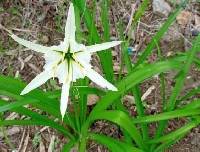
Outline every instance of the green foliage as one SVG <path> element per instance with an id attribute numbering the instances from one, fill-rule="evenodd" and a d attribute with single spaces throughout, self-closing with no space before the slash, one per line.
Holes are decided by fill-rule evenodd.
<path id="1" fill-rule="evenodd" d="M 200 99 L 193 100 L 192 98 L 200 92 L 199 87 L 191 89 L 189 92 L 182 96 L 180 94 L 184 87 L 184 82 L 191 67 L 193 65 L 199 68 L 200 64 L 199 59 L 196 54 L 200 49 L 200 35 L 193 41 L 191 49 L 169 58 L 164 58 L 161 53 L 159 42 L 170 26 L 174 22 L 177 15 L 183 9 L 182 5 L 175 10 L 158 31 L 144 50 L 136 63 L 133 65 L 128 54 L 127 49 L 130 43 L 130 37 L 126 38 L 123 34 L 123 23 L 119 21 L 118 26 L 119 38 L 125 42 L 121 45 L 122 57 L 122 63 L 126 66 L 128 73 L 123 79 L 120 75 L 116 82 L 114 77 L 111 50 L 107 50 L 98 54 L 100 58 L 103 71 L 107 79 L 117 84 L 118 92 L 107 91 L 107 92 L 94 88 L 88 87 L 89 83 L 87 79 L 81 80 L 73 84 L 70 94 L 73 110 L 68 112 L 62 121 L 59 108 L 60 90 L 44 92 L 38 88 L 24 96 L 19 95 L 21 91 L 26 85 L 26 84 L 16 79 L 6 76 L 0 75 L 0 95 L 8 97 L 9 101 L 4 98 L 0 99 L 0 112 L 3 113 L 8 111 L 12 111 L 24 116 L 22 120 L 0 120 L 0 126 L 20 125 L 23 126 L 31 125 L 48 126 L 63 134 L 68 141 L 63 147 L 63 152 L 70 151 L 71 148 L 77 146 L 80 152 L 85 152 L 88 140 L 93 140 L 107 147 L 110 151 L 117 152 L 158 152 L 163 151 L 182 138 L 193 128 L 200 124 Z M 87 7 L 85 0 L 74 0 L 76 15 L 77 39 L 79 41 L 83 40 L 80 26 L 83 16 L 83 21 L 89 32 L 88 41 L 92 44 L 110 40 L 109 9 L 109 0 L 101 0 L 101 18 L 103 33 L 102 39 L 95 25 L 94 18 Z M 161 86 L 163 111 L 160 114 L 150 115 L 145 114 L 145 108 L 141 100 L 140 85 L 149 79 L 152 79 L 155 75 L 159 75 Z M 90 128 L 93 123 L 100 120 L 108 121 L 118 126 L 124 138 L 118 139 L 90 131 Z M 133 117 L 129 115 L 128 111 L 121 102 L 121 98 L 128 93 L 135 96 L 136 109 L 139 116 Z M 174 80 L 175 85 L 168 99 L 165 95 L 165 73 L 171 71 L 179 73 Z M 169 120 L 174 120 L 182 118 L 187 119 L 187 124 L 169 133 L 164 133 Z M 134 22 L 131 29 L 134 30 L 138 21 L 144 13 L 148 6 L 148 0 L 144 0 L 136 13 Z M 90 112 L 87 108 L 87 95 L 94 94 L 98 95 L 100 99 Z M 148 64 L 146 58 L 152 54 L 157 47 L 159 59 L 153 63 Z M 150 123 L 158 123 L 159 125 L 156 131 L 156 135 L 151 137 L 148 132 Z M 62 27 L 62 19 L 56 19 L 58 29 Z M 40 140 L 37 133 L 34 139 L 35 146 Z M 55 81 L 51 81 L 50 84 L 57 88 Z M 191 101 L 183 106 L 182 102 L 186 100 Z M 95 7 L 91 12 L 95 13 Z"/>

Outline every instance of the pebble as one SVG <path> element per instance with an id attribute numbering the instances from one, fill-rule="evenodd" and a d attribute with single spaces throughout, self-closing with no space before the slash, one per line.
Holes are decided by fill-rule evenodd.
<path id="1" fill-rule="evenodd" d="M 170 5 L 166 2 L 163 0 L 153 0 L 153 11 L 154 13 L 163 17 L 168 17 L 170 12 L 172 11 L 170 10 L 172 10 Z"/>
<path id="2" fill-rule="evenodd" d="M 43 35 L 41 39 L 42 43 L 47 44 L 49 41 L 49 37 L 45 35 Z"/>
<path id="3" fill-rule="evenodd" d="M 91 106 L 92 105 L 96 104 L 99 99 L 100 98 L 96 95 L 88 95 L 87 100 L 88 98 L 87 103 L 87 105 Z"/>
<path id="4" fill-rule="evenodd" d="M 189 22 L 191 20 L 192 14 L 191 12 L 183 10 L 176 18 L 177 21 L 179 25 L 184 26 L 186 26 Z"/>
<path id="5" fill-rule="evenodd" d="M 192 32 L 192 36 L 198 36 L 200 33 L 200 31 L 196 29 L 194 29 L 190 32 Z"/>

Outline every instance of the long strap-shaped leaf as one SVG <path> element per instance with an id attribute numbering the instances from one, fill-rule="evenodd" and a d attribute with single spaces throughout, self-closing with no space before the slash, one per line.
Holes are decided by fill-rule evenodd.
<path id="1" fill-rule="evenodd" d="M 183 60 L 179 61 L 181 60 L 172 59 L 155 63 L 153 64 L 146 65 L 137 69 L 136 71 L 132 72 L 124 79 L 117 84 L 118 90 L 117 92 L 108 92 L 98 103 L 94 108 L 91 114 L 91 115 L 94 113 L 105 109 L 110 105 L 119 97 L 125 93 L 137 84 L 142 82 L 151 77 L 162 72 L 166 72 L 171 70 L 178 69 L 183 66 L 182 63 L 184 61 L 184 58 L 182 58 Z"/>
<path id="2" fill-rule="evenodd" d="M 133 67 L 132 62 L 130 58 L 130 56 L 127 50 L 130 43 L 131 35 L 132 31 L 137 27 L 135 27 L 138 21 L 144 13 L 145 11 L 148 7 L 149 0 L 144 0 L 141 4 L 136 13 L 134 17 L 133 24 L 130 29 L 128 33 L 128 39 L 124 45 L 123 44 L 121 45 L 122 51 L 123 60 L 126 66 L 128 73 L 130 73 L 132 71 Z M 135 100 L 136 109 L 139 117 L 145 116 L 144 115 L 144 109 L 141 98 L 141 93 L 139 85 L 135 85 L 131 90 Z M 144 140 L 147 140 L 148 138 L 148 128 L 147 124 L 141 124 L 141 128 Z M 123 34 L 123 30 L 122 25 L 120 28 L 119 26 L 119 31 L 120 39 L 124 40 L 126 39 Z M 120 100 L 119 102 L 121 102 Z"/>
<path id="3" fill-rule="evenodd" d="M 11 110 L 15 108 L 16 108 L 26 105 L 36 102 L 40 102 L 37 100 L 31 99 L 25 98 L 27 99 L 23 99 L 16 102 L 11 102 L 6 104 L 2 106 L 0 106 L 0 112 L 3 112 Z"/>
<path id="4" fill-rule="evenodd" d="M 193 41 L 193 45 L 192 47 L 187 55 L 187 59 L 185 64 L 184 65 L 184 66 L 180 72 L 178 78 L 176 79 L 176 83 L 174 89 L 173 87 L 172 93 L 167 104 L 165 108 L 166 111 L 170 111 L 174 109 L 175 108 L 177 99 L 182 89 L 187 75 L 189 71 L 194 59 L 197 52 L 197 47 L 199 47 L 200 39 L 200 35 Z M 160 137 L 160 136 L 163 132 L 167 123 L 167 121 L 163 121 L 159 123 L 159 126 L 156 133 L 156 137 Z"/>
<path id="5" fill-rule="evenodd" d="M 184 135 L 189 132 L 192 128 L 197 127 L 199 125 L 200 121 L 199 121 L 193 120 L 195 121 L 192 121 L 188 123 L 184 126 L 176 130 L 175 131 L 168 134 L 159 138 L 156 138 L 149 141 L 149 143 L 161 143 L 175 139 L 177 138 L 175 137 L 178 137 L 182 135 Z"/>
<path id="6" fill-rule="evenodd" d="M 137 68 L 135 71 L 130 73 L 125 79 L 118 83 L 118 92 L 108 92 L 98 103 L 94 108 L 85 124 L 83 125 L 82 130 L 82 141 L 80 147 L 80 152 L 82 152 L 85 150 L 86 144 L 87 132 L 89 128 L 90 123 L 89 122 L 90 118 L 104 110 L 110 105 L 117 99 L 135 85 L 142 82 L 146 79 L 151 77 L 159 73 L 164 72 L 175 69 L 179 69 L 182 65 L 183 60 L 184 61 L 184 57 L 182 61 L 173 59 L 152 64 L 144 66 L 144 67 Z"/>
<path id="7" fill-rule="evenodd" d="M 146 146 L 143 141 L 141 136 L 136 127 L 132 121 L 132 119 L 126 114 L 124 112 L 115 110 L 116 111 L 104 111 L 98 112 L 94 114 L 90 117 L 90 123 L 97 120 L 107 120 L 111 122 L 115 123 L 119 126 L 126 130 L 139 147 L 142 148 L 146 147 Z"/>
<path id="8" fill-rule="evenodd" d="M 91 14 L 91 13 L 87 7 L 87 4 L 85 0 L 74 0 L 74 3 L 77 7 L 82 12 L 84 19 L 85 22 L 89 32 L 91 32 L 93 36 L 93 43 L 100 43 L 101 41 L 101 39 L 98 32 L 92 17 Z M 113 70 L 112 60 L 108 60 L 111 59 L 112 59 L 111 53 L 107 51 L 100 51 L 102 52 L 97 52 L 97 53 L 100 58 L 101 64 L 104 72 L 107 79 L 112 81 L 113 77 Z M 111 73 L 112 71 L 112 74 L 109 73 Z M 106 60 L 105 58 L 106 56 Z"/>
<path id="9" fill-rule="evenodd" d="M 68 136 L 68 132 L 66 132 L 66 130 L 64 128 L 62 129 L 56 125 L 54 124 L 56 123 L 49 122 L 49 123 L 39 120 L 2 120 L 4 121 L 0 121 L 0 126 L 12 126 L 16 125 L 23 126 L 32 126 L 30 125 L 34 126 L 35 125 L 48 126 L 57 130 L 63 134 L 64 135 Z M 74 139 L 74 137 L 72 136 L 73 138 L 70 139 Z"/>
<path id="10" fill-rule="evenodd" d="M 26 116 L 30 117 L 31 119 L 37 121 L 42 122 L 42 124 L 41 125 L 53 127 L 51 128 L 54 128 L 62 133 L 72 139 L 74 138 L 72 134 L 71 136 L 69 129 L 68 131 L 68 128 L 65 128 L 62 126 L 58 124 L 60 123 L 56 122 L 55 122 L 47 117 L 39 114 L 28 109 L 23 107 L 18 107 L 18 105 L 17 104 L 13 104 L 16 106 L 13 106 L 9 107 L 5 105 L 7 105 L 7 102 L 2 100 L 0 100 L 1 111 L 5 111 L 5 108 L 2 108 L 6 106 L 6 109 L 8 110 L 8 107 L 10 111 L 14 111 L 15 112 L 23 115 Z M 4 121 L 0 122 L 3 124 L 4 124 Z M 14 121 L 12 122 L 17 122 L 18 120 Z M 39 124 L 34 124 L 37 125 Z M 18 102 L 20 102 L 19 100 Z M 10 125 L 12 125 L 11 123 Z"/>
<path id="11" fill-rule="evenodd" d="M 156 45 L 155 41 L 158 42 L 163 36 L 167 31 L 170 26 L 176 19 L 176 17 L 180 12 L 183 8 L 184 5 L 185 7 L 185 2 L 183 2 L 182 5 L 181 5 L 171 14 L 167 20 L 162 26 L 156 34 L 152 39 L 151 41 L 143 52 L 141 56 L 139 58 L 135 66 L 136 67 L 140 64 L 146 60 L 146 59 L 150 54 L 153 50 L 153 47 L 154 49 Z"/>
<path id="12" fill-rule="evenodd" d="M 151 123 L 156 121 L 167 120 L 176 118 L 185 117 L 191 116 L 198 115 L 200 114 L 200 110 L 198 109 L 184 109 L 182 110 L 177 110 L 169 112 L 164 112 L 164 113 L 151 116 L 146 116 L 135 119 L 133 119 L 133 123 L 138 123 L 136 124 L 145 123 Z"/>
<path id="13" fill-rule="evenodd" d="M 90 133 L 89 134 L 89 138 L 96 141 L 101 144 L 102 144 L 107 147 L 108 147 L 109 150 L 113 152 L 143 152 L 142 150 L 134 147 L 132 146 L 134 145 L 130 145 L 126 143 L 119 141 L 107 136 L 98 134 Z"/>
<path id="14" fill-rule="evenodd" d="M 33 102 L 32 105 L 34 105 L 40 108 L 40 109 L 45 111 L 51 114 L 51 115 L 61 119 L 61 116 L 59 110 L 59 102 L 56 100 L 55 100 L 48 98 L 46 94 L 42 91 L 38 89 L 36 89 L 32 91 L 28 94 L 24 96 L 20 96 L 20 92 L 23 90 L 26 85 L 26 84 L 16 79 L 2 75 L 0 75 L 0 94 L 5 95 L 6 95 L 13 98 L 17 100 L 22 100 L 25 98 L 36 100 L 39 102 Z M 37 103 L 40 102 L 39 104 Z M 28 100 L 27 101 L 28 103 Z"/>

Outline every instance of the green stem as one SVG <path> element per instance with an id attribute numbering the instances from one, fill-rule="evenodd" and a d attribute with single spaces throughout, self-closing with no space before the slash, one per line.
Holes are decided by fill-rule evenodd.
<path id="1" fill-rule="evenodd" d="M 161 93 L 163 104 L 163 111 L 166 103 L 165 86 L 165 80 L 164 73 L 162 73 L 158 76 L 160 77 L 161 87 Z M 160 61 L 163 59 L 162 52 L 156 40 L 154 41 L 157 47 L 158 55 Z"/>
<path id="2" fill-rule="evenodd" d="M 81 134 L 80 143 L 79 148 L 79 152 L 85 152 L 86 150 L 87 140 L 88 130 L 90 123 L 89 122 L 89 118 L 82 127 Z"/>

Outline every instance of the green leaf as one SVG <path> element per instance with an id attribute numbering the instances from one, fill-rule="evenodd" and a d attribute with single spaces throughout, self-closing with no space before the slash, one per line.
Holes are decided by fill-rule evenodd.
<path id="1" fill-rule="evenodd" d="M 122 95 L 132 88 L 134 86 L 139 83 L 140 83 L 153 76 L 162 72 L 164 72 L 176 69 L 180 69 L 181 66 L 182 68 L 182 62 L 178 61 L 175 59 L 170 59 L 172 60 L 168 60 L 155 63 L 146 65 L 142 67 L 136 68 L 138 69 L 132 72 L 124 79 L 117 84 L 118 91 L 116 92 L 108 92 L 98 103 L 94 108 L 92 112 L 93 113 L 97 112 L 95 111 L 100 111 L 105 109 L 110 105 L 117 99 Z"/>
<path id="2" fill-rule="evenodd" d="M 89 138 L 98 142 L 98 143 L 102 144 L 107 147 L 108 147 L 109 150 L 113 152 L 143 152 L 143 151 L 137 148 L 133 147 L 133 145 L 128 144 L 114 139 L 110 137 L 108 137 L 104 135 L 97 134 L 91 133 L 89 133 Z"/>
<path id="3" fill-rule="evenodd" d="M 30 125 L 36 126 L 34 125 L 48 126 L 57 130 L 63 134 L 63 135 L 68 136 L 68 132 L 63 128 L 61 130 L 61 127 L 57 127 L 59 126 L 54 124 L 56 123 L 50 123 L 52 122 L 48 123 L 40 120 L 2 120 L 4 121 L 0 121 L 0 126 L 12 126 L 16 125 L 23 126 L 32 126 Z M 72 135 L 72 139 L 74 138 Z"/>
<path id="4" fill-rule="evenodd" d="M 182 136 L 178 136 L 172 140 L 165 142 L 158 146 L 154 151 L 155 152 L 161 152 L 165 150 L 166 149 L 171 146 L 179 140 L 181 139 L 186 135 L 184 134 L 180 135 Z"/>
<path id="5" fill-rule="evenodd" d="M 89 128 L 90 117 L 99 113 L 109 107 L 112 103 L 129 90 L 135 85 L 142 82 L 147 79 L 157 74 L 171 70 L 178 69 L 182 66 L 182 61 L 174 59 L 170 59 L 170 60 L 159 62 L 152 64 L 147 65 L 139 67 L 134 71 L 132 72 L 124 79 L 117 84 L 118 90 L 118 92 L 109 92 L 99 101 L 90 114 L 89 117 L 84 125 L 83 125 L 81 133 L 82 133 L 83 139 L 82 137 L 82 142 L 80 147 L 80 151 L 83 152 L 85 148 L 86 144 L 87 132 Z"/>
<path id="6" fill-rule="evenodd" d="M 117 124 L 118 125 L 122 128 L 126 130 L 132 138 L 141 149 L 143 148 L 147 148 L 144 142 L 143 141 L 141 136 L 136 127 L 132 121 L 132 119 L 126 114 L 124 112 L 115 110 L 116 111 L 101 111 L 94 113 L 92 114 L 94 115 L 90 115 L 90 120 L 89 118 L 90 123 L 97 120 L 107 120 Z"/>
<path id="7" fill-rule="evenodd" d="M 26 85 L 26 84 L 18 80 L 13 78 L 0 75 L 0 94 L 3 95 L 8 96 L 17 100 L 23 100 L 28 99 L 27 102 L 31 102 L 30 101 L 31 99 L 35 101 L 36 100 L 39 102 L 33 102 L 32 105 L 42 110 L 47 112 L 53 116 L 58 118 L 61 119 L 61 117 L 59 109 L 59 101 L 57 100 L 48 98 L 48 96 L 42 91 L 38 89 L 36 89 L 27 94 L 23 96 L 20 95 L 20 93 L 24 88 Z M 26 103 L 28 104 L 30 103 Z"/>
<path id="8" fill-rule="evenodd" d="M 16 102 L 12 102 L 0 107 L 0 112 L 4 112 L 10 110 L 12 110 L 14 108 L 21 107 L 22 106 L 36 102 L 38 102 L 38 100 L 28 99 L 24 99 L 20 100 Z"/>
<path id="9" fill-rule="evenodd" d="M 62 126 L 58 124 L 60 123 L 56 122 L 55 122 L 47 117 L 39 114 L 36 112 L 34 112 L 26 108 L 22 107 L 12 107 L 12 108 L 8 110 L 13 111 L 19 114 L 21 114 L 25 116 L 27 116 L 34 120 L 39 121 L 41 121 L 42 122 L 44 126 L 49 126 L 56 129 L 61 132 L 65 135 L 66 135 L 71 138 L 72 138 L 74 137 L 70 134 L 70 130 L 69 128 L 65 128 Z M 7 102 L 2 100 L 0 100 L 0 108 L 5 106 L 6 104 L 7 106 Z"/>
<path id="10" fill-rule="evenodd" d="M 95 25 L 95 23 L 93 19 L 91 11 L 87 8 L 87 2 L 84 0 L 74 0 L 74 4 L 79 8 L 80 12 L 82 12 L 84 19 L 85 24 L 86 22 L 86 26 L 88 30 L 92 35 L 93 41 L 93 43 L 99 43 L 101 42 L 101 38 L 100 37 L 97 29 Z M 102 66 L 102 68 L 105 73 L 106 80 L 107 79 L 114 79 L 111 77 L 113 77 L 110 70 L 114 69 L 113 68 L 112 62 L 106 59 L 112 59 L 111 53 L 107 51 L 99 51 L 101 52 L 97 52 L 98 56 L 100 57 L 100 61 Z M 104 17 L 106 17 L 105 15 Z"/>
<path id="11" fill-rule="evenodd" d="M 162 26 L 156 34 L 152 39 L 150 43 L 148 44 L 146 48 L 142 54 L 139 58 L 136 64 L 135 65 L 136 68 L 139 64 L 143 63 L 148 56 L 153 51 L 153 47 L 154 49 L 156 45 L 155 41 L 158 42 L 159 42 L 159 41 L 167 31 L 168 29 L 171 25 L 176 19 L 176 17 L 180 12 L 183 8 L 182 6 L 179 6 L 169 17 L 167 20 Z"/>
<path id="12" fill-rule="evenodd" d="M 144 13 L 145 11 L 148 7 L 149 0 L 144 0 L 141 4 L 137 11 L 135 16 L 134 17 L 133 24 L 128 32 L 128 39 L 125 44 L 122 44 L 121 47 L 123 51 L 122 52 L 123 59 L 125 63 L 128 73 L 132 72 L 133 66 L 132 67 L 132 62 L 130 58 L 130 56 L 127 50 L 130 43 L 131 35 L 131 34 L 135 27 L 138 21 Z M 143 104 L 141 98 L 141 93 L 139 85 L 135 85 L 132 89 L 131 91 L 133 96 L 134 96 L 136 107 L 137 112 L 139 117 L 141 117 L 145 115 L 144 113 L 144 109 Z M 148 138 L 148 126 L 145 124 L 141 124 L 141 128 L 143 136 L 143 137 L 146 141 Z M 119 34 L 121 39 L 125 40 L 122 29 L 122 27 L 120 27 L 119 30 Z M 119 99 L 118 101 L 121 103 L 121 102 Z"/>
<path id="13" fill-rule="evenodd" d="M 105 42 L 111 41 L 110 40 L 110 32 L 109 15 L 109 0 L 103 0 L 101 3 L 101 20 L 103 28 L 103 38 Z M 111 49 L 107 49 L 109 50 L 104 50 L 105 54 L 103 59 L 105 63 L 106 61 L 108 66 L 109 64 L 110 66 L 111 67 L 107 67 L 105 73 L 107 73 L 107 75 L 106 79 L 111 82 L 113 82 L 114 78 L 113 64 L 112 60 L 112 56 Z"/>
<path id="14" fill-rule="evenodd" d="M 177 102 L 177 104 L 181 102 L 182 101 L 186 100 L 193 96 L 195 96 L 195 95 L 200 93 L 200 87 L 196 88 L 195 88 L 191 90 L 185 95 L 180 98 Z"/>
<path id="15" fill-rule="evenodd" d="M 71 150 L 73 147 L 77 142 L 76 140 L 71 140 L 65 144 L 64 145 L 62 149 L 62 152 L 71 152 Z"/>
<path id="16" fill-rule="evenodd" d="M 160 114 L 148 116 L 141 117 L 139 118 L 133 119 L 133 122 L 138 124 L 143 123 L 151 123 L 157 121 L 172 119 L 176 118 L 185 117 L 196 115 L 199 115 L 200 114 L 200 110 L 198 109 L 185 109 L 181 110 L 177 110 L 169 112 L 164 112 Z"/>
<path id="17" fill-rule="evenodd" d="M 193 44 L 192 48 L 190 49 L 188 55 L 187 53 L 187 58 L 185 63 L 183 67 L 182 67 L 180 72 L 179 73 L 178 77 L 176 78 L 176 82 L 169 99 L 167 103 L 166 107 L 163 108 L 167 111 L 170 111 L 174 109 L 175 108 L 177 103 L 176 104 L 177 99 L 180 94 L 182 89 L 183 89 L 184 83 L 186 79 L 186 77 L 188 73 L 193 62 L 197 52 L 197 48 L 199 45 L 200 39 L 200 35 L 193 41 L 192 45 Z M 161 121 L 159 124 L 157 131 L 155 136 L 158 137 L 162 134 L 164 129 L 167 124 L 167 121 Z"/>
<path id="18" fill-rule="evenodd" d="M 169 141 L 176 140 L 177 137 L 184 135 L 189 132 L 192 128 L 197 127 L 199 125 L 200 121 L 192 121 L 188 123 L 184 126 L 166 135 L 159 138 L 156 138 L 148 141 L 148 143 L 160 143 Z"/>
<path id="19" fill-rule="evenodd" d="M 103 90 L 99 90 L 101 89 L 85 86 L 77 86 L 75 85 L 71 87 L 71 90 L 77 90 L 78 93 L 81 94 L 85 95 L 90 94 L 95 94 L 99 96 L 102 96 L 106 94 L 107 93 Z M 57 91 L 50 91 L 46 92 L 46 94 L 48 97 L 49 98 L 53 99 L 60 98 L 61 94 L 61 91 L 59 90 L 55 90 Z"/>

